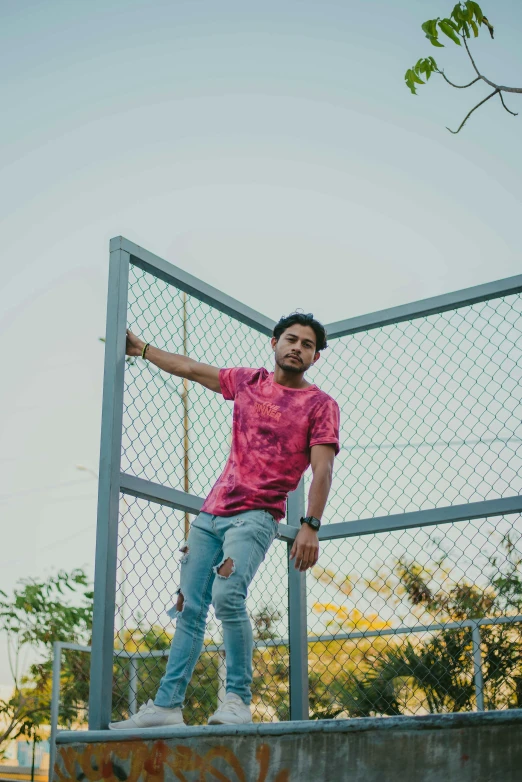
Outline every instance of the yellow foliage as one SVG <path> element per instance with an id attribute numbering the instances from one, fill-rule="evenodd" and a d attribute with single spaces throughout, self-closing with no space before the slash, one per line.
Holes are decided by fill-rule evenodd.
<path id="1" fill-rule="evenodd" d="M 340 575 L 329 569 L 316 566 L 312 570 L 312 576 L 321 583 L 327 586 L 333 586 L 344 595 L 349 596 L 353 591 L 355 583 L 359 580 L 357 576 L 344 575 Z"/>
<path id="2" fill-rule="evenodd" d="M 342 624 L 343 628 L 347 630 L 352 629 L 360 631 L 371 630 L 382 630 L 390 627 L 390 623 L 382 619 L 375 613 L 365 615 L 356 608 L 350 610 L 345 606 L 332 603 L 322 603 L 316 602 L 313 606 L 313 610 L 317 613 L 328 613 L 333 614 L 333 618 Z"/>

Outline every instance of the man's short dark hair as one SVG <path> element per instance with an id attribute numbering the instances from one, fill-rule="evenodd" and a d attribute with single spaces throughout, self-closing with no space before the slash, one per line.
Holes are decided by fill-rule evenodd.
<path id="1" fill-rule="evenodd" d="M 318 321 L 314 317 L 312 313 L 305 314 L 297 311 L 287 316 L 282 316 L 274 328 L 273 335 L 277 341 L 285 330 L 295 324 L 307 326 L 313 329 L 316 337 L 316 352 L 321 351 L 327 347 L 327 336 L 325 327 Z"/>

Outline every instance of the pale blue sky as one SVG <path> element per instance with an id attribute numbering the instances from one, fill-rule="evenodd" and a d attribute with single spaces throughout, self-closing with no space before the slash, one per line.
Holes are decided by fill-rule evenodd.
<path id="1" fill-rule="evenodd" d="M 443 126 L 457 126 L 469 108 L 488 92 L 481 85 L 460 93 L 435 78 L 413 98 L 402 84 L 403 72 L 419 57 L 432 53 L 458 83 L 474 76 L 464 54 L 454 46 L 435 51 L 424 38 L 419 25 L 428 17 L 447 14 L 453 3 L 430 0 L 315 2 L 198 2 L 111 0 L 83 2 L 4 0 L 0 6 L 1 122 L 0 131 L 2 277 L 0 315 L 3 361 L 0 493 L 1 519 L 0 588 L 9 591 L 18 578 L 81 565 L 93 571 L 96 488 L 95 479 L 74 469 L 79 462 L 97 470 L 103 351 L 97 339 L 104 332 L 108 239 L 120 233 L 274 318 L 299 306 L 329 321 L 520 273 L 521 153 L 522 116 L 514 119 L 491 101 L 474 117 L 460 136 L 452 137 Z M 501 82 L 522 85 L 522 5 L 514 0 L 483 4 L 496 29 L 496 41 L 482 37 L 475 46 L 479 68 Z M 0 685 L 9 683 L 4 653 L 0 648 Z M 514 96 L 508 105 L 522 112 L 521 98 Z"/>

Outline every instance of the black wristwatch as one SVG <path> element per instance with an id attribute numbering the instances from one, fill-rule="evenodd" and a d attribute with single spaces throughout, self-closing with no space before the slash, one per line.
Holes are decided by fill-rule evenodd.
<path id="1" fill-rule="evenodd" d="M 300 521 L 301 525 L 304 523 L 308 524 L 313 530 L 318 531 L 321 525 L 321 521 L 315 517 L 311 516 L 301 517 Z"/>

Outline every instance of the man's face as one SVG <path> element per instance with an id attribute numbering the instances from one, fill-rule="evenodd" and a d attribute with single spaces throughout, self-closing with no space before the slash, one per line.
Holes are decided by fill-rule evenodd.
<path id="1" fill-rule="evenodd" d="M 275 353 L 275 360 L 277 365 L 284 371 L 299 374 L 303 373 L 311 367 L 318 359 L 320 354 L 316 350 L 316 338 L 314 330 L 309 326 L 304 326 L 299 324 L 295 324 L 290 326 L 283 332 L 278 340 L 272 338 L 271 343 Z"/>

